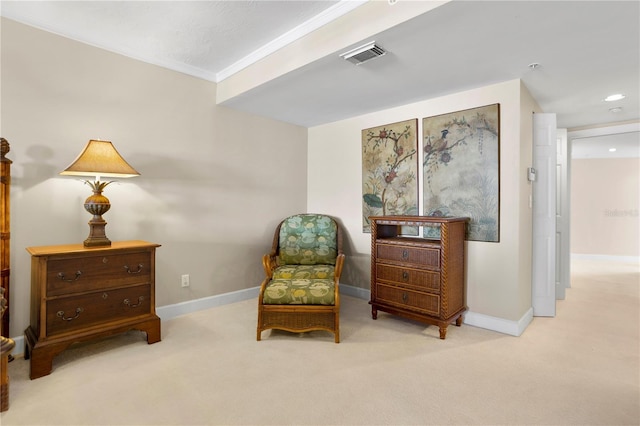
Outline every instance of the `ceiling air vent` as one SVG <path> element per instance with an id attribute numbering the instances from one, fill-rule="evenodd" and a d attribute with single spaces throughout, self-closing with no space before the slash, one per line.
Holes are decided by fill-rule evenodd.
<path id="1" fill-rule="evenodd" d="M 344 59 L 354 64 L 359 65 L 372 59 L 385 55 L 386 53 L 383 49 L 376 45 L 374 41 L 358 47 L 342 54 L 340 56 Z"/>

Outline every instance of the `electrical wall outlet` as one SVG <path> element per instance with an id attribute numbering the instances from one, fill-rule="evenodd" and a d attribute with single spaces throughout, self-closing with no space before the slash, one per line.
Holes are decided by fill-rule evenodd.
<path id="1" fill-rule="evenodd" d="M 184 287 L 189 287 L 190 283 L 190 278 L 188 274 L 185 274 L 181 276 L 181 286 Z"/>

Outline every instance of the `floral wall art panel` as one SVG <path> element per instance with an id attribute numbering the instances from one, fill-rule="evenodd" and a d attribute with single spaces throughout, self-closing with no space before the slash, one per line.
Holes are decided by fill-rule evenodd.
<path id="1" fill-rule="evenodd" d="M 474 241 L 499 242 L 499 144 L 500 114 L 499 103 L 431 117 L 423 118 L 423 192 L 424 216 L 465 216 L 470 218 L 467 230 L 467 239 Z"/>
<path id="2" fill-rule="evenodd" d="M 362 130 L 362 163 L 363 209 L 363 232 L 370 232 L 369 216 L 404 215 L 418 215 L 418 188 L 417 119 L 405 121 Z"/>

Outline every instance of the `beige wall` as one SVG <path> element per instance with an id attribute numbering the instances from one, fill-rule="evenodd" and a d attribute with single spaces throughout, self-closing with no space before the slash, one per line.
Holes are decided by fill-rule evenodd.
<path id="1" fill-rule="evenodd" d="M 361 155 L 361 130 L 379 125 L 415 118 L 419 118 L 419 151 L 422 153 L 421 118 L 500 102 L 501 116 L 500 185 L 500 243 L 467 242 L 467 301 L 470 310 L 476 313 L 512 321 L 518 321 L 531 308 L 531 213 L 528 203 L 531 189 L 526 180 L 526 167 L 531 166 L 532 150 L 532 132 L 531 113 L 539 109 L 519 80 L 508 82 L 385 110 L 309 129 L 308 170 L 308 211 L 329 213 L 339 218 L 347 231 L 345 282 L 364 289 L 370 288 L 370 234 L 362 232 Z"/>
<path id="2" fill-rule="evenodd" d="M 12 236 L 12 335 L 19 336 L 28 323 L 29 259 L 24 247 L 81 242 L 87 236 L 89 215 L 81 208 L 89 189 L 77 180 L 58 176 L 58 172 L 72 161 L 89 138 L 110 139 L 142 176 L 109 186 L 105 192 L 114 207 L 106 214 L 107 234 L 112 240 L 143 239 L 163 244 L 158 253 L 157 305 L 163 306 L 257 286 L 262 278 L 260 258 L 270 244 L 274 225 L 285 215 L 302 211 L 334 214 L 345 228 L 347 260 L 343 283 L 369 289 L 370 265 L 370 235 L 361 232 L 361 130 L 376 125 L 429 116 L 500 102 L 501 108 L 501 174 L 500 243 L 468 242 L 467 281 L 470 311 L 508 321 L 519 321 L 531 305 L 531 213 L 528 203 L 531 189 L 526 180 L 525 168 L 531 165 L 531 112 L 539 109 L 519 79 L 307 129 L 246 114 L 215 105 L 215 84 L 114 54 L 2 19 L 2 135 L 12 143 L 10 158 L 14 161 Z M 180 288 L 180 274 L 191 274 L 191 288 Z"/>
<path id="3" fill-rule="evenodd" d="M 518 182 L 518 197 L 517 208 L 519 220 L 518 239 L 522 239 L 518 253 L 518 287 L 517 296 L 519 309 L 525 311 L 532 307 L 532 289 L 531 285 L 533 258 L 532 235 L 533 211 L 529 204 L 532 202 L 533 190 L 532 184 L 527 179 L 526 170 L 533 165 L 533 114 L 543 112 L 540 108 L 523 83 L 521 83 L 520 100 L 520 141 L 519 168 L 517 176 L 512 176 Z M 507 201 L 502 203 L 501 208 L 511 203 Z"/>
<path id="4" fill-rule="evenodd" d="M 634 257 L 640 256 L 639 196 L 640 192 L 640 158 L 617 158 L 615 159 L 573 159 L 571 165 L 572 180 L 571 195 L 571 253 L 576 254 Z"/>
<path id="5" fill-rule="evenodd" d="M 1 29 L 1 134 L 12 144 L 9 156 L 13 161 L 11 249 L 11 335 L 19 337 L 29 323 L 30 261 L 24 247 L 55 244 L 81 243 L 88 234 L 89 215 L 81 205 L 91 190 L 79 180 L 58 175 L 75 157 L 91 137 L 111 140 L 122 154 L 142 175 L 110 185 L 105 192 L 113 207 L 104 217 L 107 221 L 107 236 L 112 240 L 142 239 L 162 244 L 157 257 L 157 306 L 162 306 L 257 286 L 262 278 L 261 255 L 269 249 L 275 224 L 284 216 L 306 210 L 307 129 L 215 106 L 216 84 L 131 59 L 35 29 L 3 18 Z M 191 287 L 180 287 L 180 274 L 191 274 Z"/>

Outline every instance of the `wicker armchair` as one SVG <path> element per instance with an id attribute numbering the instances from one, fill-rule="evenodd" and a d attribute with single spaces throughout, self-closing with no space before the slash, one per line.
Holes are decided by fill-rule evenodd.
<path id="1" fill-rule="evenodd" d="M 326 330 L 334 333 L 336 343 L 340 342 L 339 325 L 339 281 L 345 257 L 342 251 L 342 232 L 337 222 L 329 216 L 314 214 L 299 214 L 284 219 L 276 228 L 271 252 L 263 256 L 263 265 L 266 275 L 261 285 L 258 303 L 257 341 L 261 340 L 262 331 L 269 329 L 277 329 L 295 332 L 304 332 L 314 330 Z"/>

